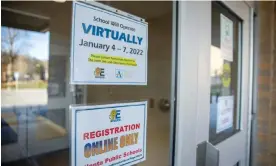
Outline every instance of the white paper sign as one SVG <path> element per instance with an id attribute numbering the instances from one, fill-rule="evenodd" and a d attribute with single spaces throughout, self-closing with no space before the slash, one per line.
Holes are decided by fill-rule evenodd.
<path id="1" fill-rule="evenodd" d="M 218 133 L 227 129 L 233 126 L 233 103 L 234 105 L 233 98 L 234 100 L 233 96 L 222 96 L 218 98 L 217 111 L 217 118 L 216 133 Z"/>
<path id="2" fill-rule="evenodd" d="M 147 85 L 147 59 L 148 37 L 148 24 L 144 22 L 134 20 L 112 12 L 79 2 L 73 2 L 72 30 L 71 51 L 71 84 L 98 84 L 121 85 Z"/>
<path id="3" fill-rule="evenodd" d="M 223 58 L 224 59 L 231 62 L 233 61 L 233 22 L 225 16 L 222 14 L 221 13 L 220 22 L 220 26 L 221 32 L 220 37 L 221 35 L 220 42 L 221 54 Z"/>
<path id="4" fill-rule="evenodd" d="M 71 115 L 72 119 L 71 130 L 71 166 L 91 166 L 98 165 L 119 166 L 123 165 L 128 166 L 136 164 L 146 160 L 146 144 L 147 112 L 147 101 L 142 102 L 126 103 L 102 105 L 88 106 L 81 106 L 71 107 Z"/>

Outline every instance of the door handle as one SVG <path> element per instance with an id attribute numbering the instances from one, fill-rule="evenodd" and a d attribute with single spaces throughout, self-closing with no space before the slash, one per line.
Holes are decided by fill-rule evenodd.
<path id="1" fill-rule="evenodd" d="M 160 98 L 159 105 L 160 110 L 166 112 L 164 111 L 169 111 L 170 109 L 170 105 L 171 107 L 170 101 L 167 99 L 163 99 L 165 98 L 161 99 Z"/>
<path id="2" fill-rule="evenodd" d="M 217 148 L 207 141 L 205 141 L 197 145 L 197 158 L 196 165 L 199 166 L 219 166 L 219 150 Z"/>

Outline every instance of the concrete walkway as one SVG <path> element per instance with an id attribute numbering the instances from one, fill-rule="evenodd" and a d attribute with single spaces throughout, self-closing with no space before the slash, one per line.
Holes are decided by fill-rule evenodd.
<path id="1" fill-rule="evenodd" d="M 20 89 L 18 90 L 12 89 L 10 90 L 2 90 L 1 93 L 1 106 L 4 107 L 18 106 L 35 105 L 47 105 L 48 96 L 47 93 L 47 89 Z"/>

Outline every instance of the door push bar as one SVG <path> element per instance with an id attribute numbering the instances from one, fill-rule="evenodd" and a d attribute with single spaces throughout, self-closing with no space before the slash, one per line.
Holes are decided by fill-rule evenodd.
<path id="1" fill-rule="evenodd" d="M 203 142 L 197 145 L 197 152 L 196 165 L 199 166 L 219 166 L 219 150 L 210 143 L 206 141 Z"/>

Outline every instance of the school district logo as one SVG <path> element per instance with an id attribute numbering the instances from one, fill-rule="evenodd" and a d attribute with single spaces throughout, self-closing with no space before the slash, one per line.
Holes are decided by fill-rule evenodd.
<path id="1" fill-rule="evenodd" d="M 97 67 L 94 72 L 95 78 L 105 78 L 105 72 L 104 68 L 101 68 Z"/>
<path id="2" fill-rule="evenodd" d="M 124 77 L 124 71 L 119 69 L 117 69 L 116 68 L 115 73 L 116 78 L 121 79 Z"/>
<path id="3" fill-rule="evenodd" d="M 116 122 L 121 121 L 121 115 L 120 117 L 121 113 L 120 115 L 121 111 L 122 110 L 117 110 L 113 109 L 110 113 L 109 118 L 111 123 L 112 122 Z"/>

